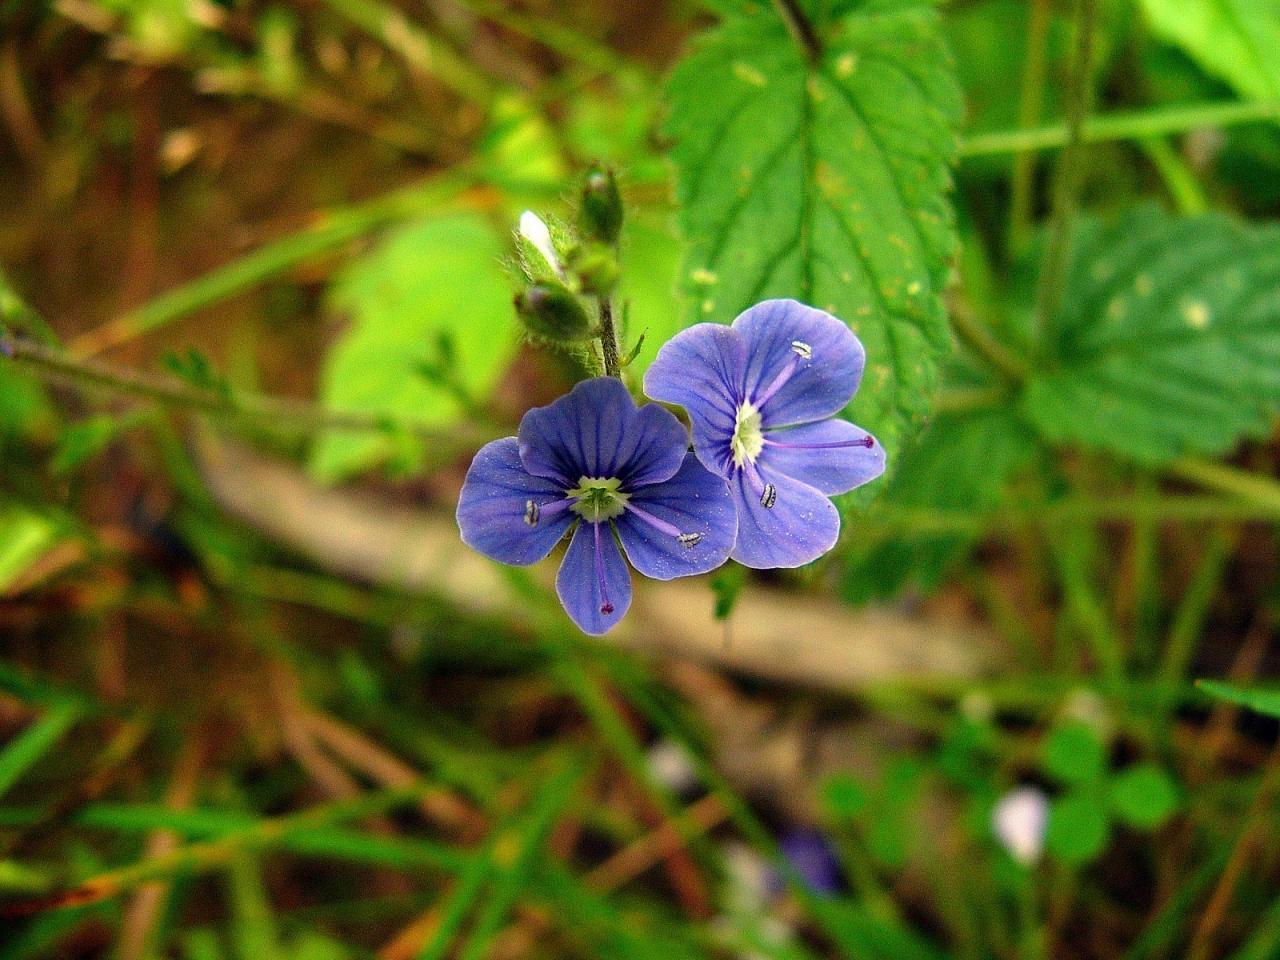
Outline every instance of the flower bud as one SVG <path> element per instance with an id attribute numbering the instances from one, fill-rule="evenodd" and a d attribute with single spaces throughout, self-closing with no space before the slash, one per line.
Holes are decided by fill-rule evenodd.
<path id="1" fill-rule="evenodd" d="M 563 276 L 563 268 L 552 238 L 551 232 L 546 222 L 532 211 L 526 211 L 521 215 L 515 237 L 516 244 L 525 274 L 531 280 L 535 281 Z"/>
<path id="2" fill-rule="evenodd" d="M 554 341 L 569 342 L 588 339 L 593 333 L 592 322 L 578 297 L 561 284 L 551 281 L 543 281 L 532 284 L 515 296 L 515 307 L 520 318 L 534 335 Z"/>
<path id="3" fill-rule="evenodd" d="M 616 255 L 609 248 L 594 246 L 582 251 L 573 263 L 574 271 L 579 279 L 582 291 L 599 296 L 609 296 L 618 282 L 620 272 Z"/>
<path id="4" fill-rule="evenodd" d="M 584 180 L 581 194 L 580 225 L 584 237 L 609 244 L 617 243 L 623 220 L 623 208 L 621 198 L 613 172 L 604 166 L 596 165 L 589 170 Z"/>

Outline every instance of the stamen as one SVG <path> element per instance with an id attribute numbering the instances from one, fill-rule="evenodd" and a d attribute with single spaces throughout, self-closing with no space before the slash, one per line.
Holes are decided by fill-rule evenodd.
<path id="1" fill-rule="evenodd" d="M 628 502 L 625 508 L 661 532 L 676 539 L 679 543 L 688 548 L 695 546 L 703 539 L 703 534 L 696 532 L 683 532 L 675 526 Z"/>
<path id="2" fill-rule="evenodd" d="M 524 522 L 531 527 L 537 526 L 544 519 L 548 519 L 571 507 L 575 501 L 572 497 L 540 504 L 531 499 L 526 500 Z"/>
<path id="3" fill-rule="evenodd" d="M 771 483 L 766 483 L 760 501 L 762 506 L 766 509 L 772 509 L 775 504 L 777 493 L 775 485 Z"/>
<path id="4" fill-rule="evenodd" d="M 875 444 L 874 438 L 869 434 L 857 440 L 823 443 L 792 443 L 774 440 L 767 437 L 763 441 L 765 445 L 788 449 L 831 449 L 857 447 L 872 448 Z"/>
<path id="5" fill-rule="evenodd" d="M 786 384 L 802 364 L 811 361 L 813 353 L 812 347 L 804 341 L 794 340 L 790 344 L 793 355 L 760 395 L 753 400 L 754 406 L 759 409 Z"/>
<path id="6" fill-rule="evenodd" d="M 605 578 L 603 558 L 601 547 L 600 532 L 601 523 L 597 522 L 593 524 L 594 530 L 595 568 L 601 600 L 601 604 L 599 609 L 601 614 L 611 614 L 615 609 L 608 595 Z"/>

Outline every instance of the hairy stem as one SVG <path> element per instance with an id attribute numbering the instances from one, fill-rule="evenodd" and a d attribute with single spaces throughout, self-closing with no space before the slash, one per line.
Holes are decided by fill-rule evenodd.
<path id="1" fill-rule="evenodd" d="M 621 368 L 619 344 L 613 312 L 612 301 L 610 297 L 602 297 L 599 302 L 600 322 L 600 336 L 605 372 L 607 376 L 619 377 Z"/>
<path id="2" fill-rule="evenodd" d="M 216 390 L 199 387 L 170 376 L 146 373 L 92 359 L 74 358 L 54 348 L 25 339 L 0 340 L 0 350 L 14 361 L 48 379 L 66 383 L 78 389 L 100 389 L 118 395 L 235 419 L 251 420 L 262 425 L 303 433 L 318 433 L 331 430 L 353 432 L 399 430 L 435 442 L 454 442 L 465 446 L 490 437 L 493 431 L 460 429 L 443 431 L 377 414 L 328 410 L 305 402 L 259 394 L 238 393 L 228 396 Z"/>
<path id="3" fill-rule="evenodd" d="M 1052 338 L 1051 326 L 1061 298 L 1084 170 L 1083 126 L 1090 105 L 1092 86 L 1091 79 L 1097 0 L 1075 0 L 1073 11 L 1075 41 L 1065 105 L 1067 141 L 1059 162 L 1054 202 L 1054 218 L 1037 293 L 1036 318 L 1043 345 L 1047 346 Z"/>

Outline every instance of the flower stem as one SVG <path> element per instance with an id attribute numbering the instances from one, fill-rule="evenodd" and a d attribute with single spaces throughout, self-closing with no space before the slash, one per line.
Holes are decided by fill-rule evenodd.
<path id="1" fill-rule="evenodd" d="M 600 340 L 606 376 L 620 377 L 620 354 L 611 298 L 606 296 L 599 299 L 600 324 Z"/>
<path id="2" fill-rule="evenodd" d="M 436 442 L 456 442 L 458 446 L 467 446 L 499 435 L 489 429 L 471 430 L 464 427 L 444 431 L 378 414 L 328 410 L 305 402 L 259 394 L 239 393 L 228 395 L 216 390 L 199 387 L 170 376 L 151 374 L 113 365 L 99 360 L 74 358 L 55 348 L 20 338 L 0 340 L 0 350 L 16 363 L 28 367 L 47 379 L 69 383 L 78 389 L 101 389 L 119 395 L 236 419 L 250 420 L 260 424 L 301 433 L 317 433 L 331 430 L 353 432 L 374 432 L 395 429 Z"/>
<path id="3" fill-rule="evenodd" d="M 1092 66 L 1097 0 L 1075 0 L 1073 7 L 1075 41 L 1065 105 L 1067 140 L 1058 166 L 1054 203 L 1054 219 L 1037 292 L 1036 319 L 1043 347 L 1047 347 L 1052 338 L 1052 323 L 1062 295 L 1073 229 L 1084 173 L 1083 126 L 1090 105 L 1092 88 Z"/>
<path id="4" fill-rule="evenodd" d="M 1081 141 L 1089 144 L 1175 134 L 1197 129 L 1280 120 L 1280 101 L 1232 101 L 1119 112 L 1087 119 L 1081 132 Z M 962 158 L 1036 151 L 1063 147 L 1068 142 L 1068 128 L 1061 123 L 1030 128 L 975 133 L 962 140 L 959 151 Z"/>

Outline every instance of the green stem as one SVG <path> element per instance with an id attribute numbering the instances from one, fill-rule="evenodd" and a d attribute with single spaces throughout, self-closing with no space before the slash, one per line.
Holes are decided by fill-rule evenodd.
<path id="1" fill-rule="evenodd" d="M 309 227 L 269 243 L 244 256 L 165 293 L 146 304 L 84 334 L 70 342 L 71 352 L 81 356 L 95 355 L 164 326 L 188 314 L 243 291 L 298 264 L 316 258 L 389 222 L 439 209 L 453 199 L 474 179 L 468 170 L 456 168 L 447 173 L 356 205 L 320 213 Z"/>
<path id="2" fill-rule="evenodd" d="M 1210 489 L 1244 499 L 1260 508 L 1273 517 L 1280 513 L 1280 483 L 1269 477 L 1251 473 L 1229 465 L 1195 457 L 1182 457 L 1167 466 L 1170 473 Z"/>
<path id="3" fill-rule="evenodd" d="M 1046 75 L 1046 57 L 1047 37 L 1052 11 L 1052 0 L 1032 0 L 1026 48 L 1026 58 L 1022 81 L 1018 121 L 1020 130 L 1030 129 L 1039 119 L 1043 104 Z M 1027 151 L 1016 154 L 1012 172 L 1008 240 L 1009 250 L 1021 250 L 1030 231 L 1035 162 L 1034 153 Z"/>
<path id="4" fill-rule="evenodd" d="M 1087 119 L 1081 132 L 1081 142 L 1089 144 L 1175 134 L 1201 128 L 1280 121 L 1280 101 L 1250 101 L 1244 102 L 1210 103 L 1116 113 Z M 1065 147 L 1069 138 L 1069 130 L 1063 123 L 1030 128 L 972 134 L 962 141 L 959 151 L 963 158 L 1035 151 Z"/>
<path id="5" fill-rule="evenodd" d="M 1052 343 L 1054 319 L 1063 291 L 1072 235 L 1084 170 L 1083 125 L 1091 103 L 1093 47 L 1097 0 L 1075 0 L 1073 11 L 1075 41 L 1065 106 L 1067 138 L 1063 153 L 1059 160 L 1054 202 L 1054 218 L 1037 291 L 1036 326 L 1043 348 Z"/>
<path id="6" fill-rule="evenodd" d="M 431 76 L 463 98 L 481 107 L 489 106 L 494 96 L 494 86 L 488 77 L 476 69 L 464 58 L 445 45 L 438 42 L 396 8 L 370 0 L 324 0 L 328 7 L 371 36 L 379 40 L 403 59 L 413 71 L 425 76 Z"/>
<path id="7" fill-rule="evenodd" d="M 192 385 L 173 377 L 146 373 L 92 359 L 75 359 L 56 349 L 26 339 L 0 340 L 0 350 L 14 361 L 52 380 L 67 382 L 79 389 L 101 389 L 119 395 L 233 419 L 251 421 L 260 426 L 307 434 L 331 431 L 356 432 L 382 432 L 392 428 L 435 443 L 451 443 L 461 449 L 497 436 L 494 431 L 463 426 L 446 431 L 378 414 L 336 411 L 299 401 L 253 393 L 228 394 Z"/>
<path id="8" fill-rule="evenodd" d="M 1180 213 L 1186 216 L 1202 214 L 1208 210 L 1209 203 L 1201 186 L 1186 162 L 1174 147 L 1164 137 L 1144 137 L 1139 142 L 1139 146 L 1152 162 L 1177 206 Z"/>
<path id="9" fill-rule="evenodd" d="M 961 306 L 951 311 L 952 324 L 958 336 L 963 340 L 980 356 L 1009 381 L 1019 383 L 1027 378 L 1027 370 L 1025 364 L 1007 347 L 994 337 L 988 329 L 980 323 L 969 309 Z"/>
<path id="10" fill-rule="evenodd" d="M 1184 682 L 1221 580 L 1239 539 L 1238 529 L 1224 526 L 1216 529 L 1203 547 L 1201 558 L 1175 612 L 1159 674 L 1159 680 L 1169 687 Z"/>
<path id="11" fill-rule="evenodd" d="M 605 372 L 606 376 L 619 377 L 621 368 L 619 342 L 613 313 L 612 300 L 608 297 L 601 297 L 599 303 L 600 325 L 600 338 Z"/>

